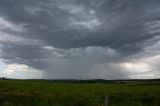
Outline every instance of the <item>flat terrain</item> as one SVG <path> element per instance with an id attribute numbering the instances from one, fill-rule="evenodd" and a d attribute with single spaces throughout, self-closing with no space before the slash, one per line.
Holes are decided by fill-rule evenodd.
<path id="1" fill-rule="evenodd" d="M 65 82 L 61 82 L 42 80 L 0 80 L 0 106 L 104 106 L 106 96 L 108 96 L 108 106 L 160 106 L 160 85 L 159 81 L 151 82 L 142 81 L 140 82 L 128 82 L 106 83 L 98 82 L 92 83 L 88 83 L 82 82 L 84 83 Z"/>

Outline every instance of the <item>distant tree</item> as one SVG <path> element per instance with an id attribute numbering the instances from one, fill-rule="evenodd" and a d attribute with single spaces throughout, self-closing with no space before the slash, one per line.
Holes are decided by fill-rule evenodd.
<path id="1" fill-rule="evenodd" d="M 9 78 L 6 77 L 0 77 L 0 80 L 5 80 Z"/>

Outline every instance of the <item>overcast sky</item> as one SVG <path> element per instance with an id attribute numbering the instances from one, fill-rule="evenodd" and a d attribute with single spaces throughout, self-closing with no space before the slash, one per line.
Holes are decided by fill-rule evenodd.
<path id="1" fill-rule="evenodd" d="M 135 79 L 139 78 L 143 79 L 156 78 L 160 78 L 160 0 L 0 0 L 0 77 L 19 78 L 25 79 L 28 78 L 64 79 Z"/>

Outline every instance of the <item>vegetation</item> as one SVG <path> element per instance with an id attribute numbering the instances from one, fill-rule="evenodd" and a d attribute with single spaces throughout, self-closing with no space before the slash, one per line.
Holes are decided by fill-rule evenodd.
<path id="1" fill-rule="evenodd" d="M 155 80 L 151 81 L 110 81 L 97 80 L 99 81 L 59 81 L 37 80 L 6 80 L 2 79 L 4 80 L 0 80 L 0 106 L 104 106 L 106 95 L 109 99 L 108 106 L 160 106 L 160 85 L 159 81 Z"/>

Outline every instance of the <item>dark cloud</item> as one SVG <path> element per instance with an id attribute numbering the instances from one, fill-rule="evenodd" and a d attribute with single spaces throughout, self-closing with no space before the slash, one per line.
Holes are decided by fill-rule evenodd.
<path id="1" fill-rule="evenodd" d="M 108 0 L 104 0 L 99 3 L 98 4 L 96 0 L 92 1 L 86 0 L 88 1 L 83 2 L 72 0 L 67 2 L 61 1 L 56 1 L 56 0 L 44 2 L 45 1 L 11 1 L 13 0 L 5 1 L 2 0 L 0 4 L 1 4 L 1 13 L 8 19 L 13 22 L 17 24 L 24 24 L 28 31 L 26 36 L 36 39 L 42 39 L 47 43 L 56 47 L 65 48 L 79 47 L 94 46 L 109 46 L 119 50 L 123 49 L 123 47 L 127 45 L 134 46 L 135 43 L 142 43 L 145 39 L 149 39 L 154 36 L 147 34 L 148 32 L 144 28 L 144 23 L 149 21 L 153 21 L 153 18 L 159 18 L 158 12 L 153 12 L 149 9 L 159 9 L 159 1 L 153 0 L 155 1 L 144 0 L 146 1 L 134 1 L 130 0 L 126 1 L 113 0 L 115 1 Z M 89 31 L 89 30 L 82 27 L 85 27 L 85 23 L 90 25 L 89 21 L 98 19 L 101 23 L 97 29 L 93 29 L 93 31 Z M 77 24 L 78 29 L 75 29 L 76 25 L 71 26 L 70 18 L 80 21 L 78 26 Z M 91 11 L 95 12 L 95 16 L 87 12 Z M 88 13 L 92 18 L 86 16 Z M 95 24 L 91 24 L 93 28 Z M 148 16 L 152 14 L 152 17 Z M 84 20 L 82 24 L 81 20 Z M 118 40 L 117 37 L 121 37 Z M 74 13 L 73 10 L 76 12 L 78 13 Z M 77 20 L 77 15 L 79 16 Z M 98 5 L 98 7 L 95 6 Z"/>
<path id="2" fill-rule="evenodd" d="M 94 67 L 95 64 L 105 64 L 109 68 L 103 68 L 107 70 L 111 70 L 111 66 L 107 65 L 113 63 L 117 62 L 121 62 L 132 55 L 138 54 L 142 51 L 144 54 L 144 49 L 155 44 L 155 43 L 159 41 L 160 27 L 160 1 L 158 0 L 111 0 L 66 0 L 21 0 L 0 0 L 0 36 L 1 58 L 6 60 L 9 63 L 17 63 L 26 64 L 32 67 L 43 70 L 48 72 L 46 76 L 50 77 L 54 75 L 58 77 L 71 77 L 87 78 L 90 74 L 91 67 Z M 111 75 L 115 78 L 119 78 L 116 76 L 123 72 L 119 72 L 115 71 L 114 73 L 120 73 Z M 113 69 L 117 70 L 116 65 Z M 127 76 L 126 73 L 121 77 Z M 11 40 L 8 38 L 11 37 Z"/>

